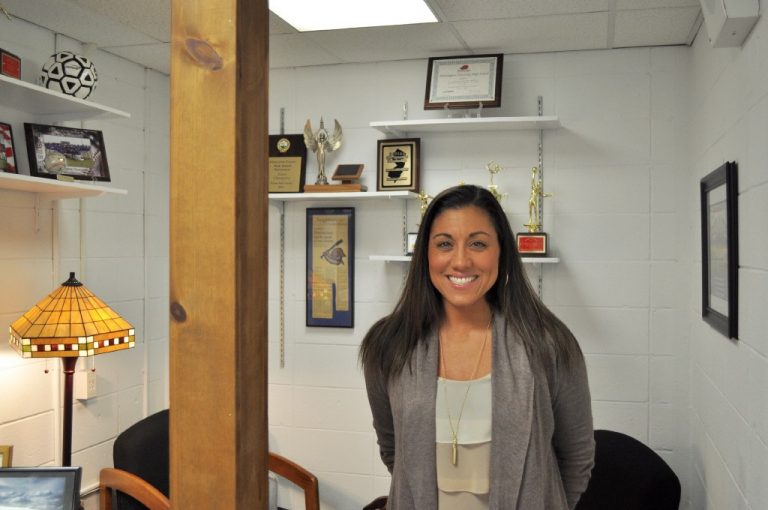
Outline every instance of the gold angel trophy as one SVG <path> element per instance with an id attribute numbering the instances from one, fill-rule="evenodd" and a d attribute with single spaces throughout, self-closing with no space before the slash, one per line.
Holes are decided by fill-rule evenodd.
<path id="1" fill-rule="evenodd" d="M 541 200 L 546 197 L 551 197 L 552 195 L 547 193 L 543 193 L 543 185 L 541 179 L 538 174 L 538 167 L 533 167 L 531 171 L 531 188 L 530 197 L 528 202 L 529 216 L 529 222 L 524 225 L 529 231 L 518 233 L 516 237 L 518 250 L 521 256 L 530 257 L 545 257 L 548 253 L 548 235 L 541 231 L 542 227 L 541 218 Z"/>
<path id="2" fill-rule="evenodd" d="M 325 166 L 326 154 L 330 153 L 340 148 L 342 140 L 342 130 L 338 120 L 335 120 L 335 126 L 332 135 L 325 129 L 323 120 L 321 116 L 319 128 L 317 132 L 313 132 L 310 120 L 307 120 L 304 129 L 304 139 L 307 149 L 316 153 L 318 168 L 318 172 L 316 181 L 314 185 L 305 185 L 304 192 L 325 191 L 335 191 L 332 189 L 327 189 L 330 187 L 325 172 Z"/>

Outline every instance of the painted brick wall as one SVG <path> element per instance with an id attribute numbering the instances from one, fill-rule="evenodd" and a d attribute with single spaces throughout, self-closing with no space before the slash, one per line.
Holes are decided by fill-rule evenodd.
<path id="1" fill-rule="evenodd" d="M 692 230 L 692 241 L 685 256 L 690 259 L 690 400 L 691 410 L 689 422 L 692 466 L 691 483 L 692 509 L 768 509 L 768 486 L 765 482 L 768 469 L 768 349 L 768 320 L 765 310 L 768 293 L 768 232 L 765 221 L 768 211 L 768 64 L 768 23 L 763 15 L 741 49 L 711 49 L 704 32 L 700 32 L 691 50 L 690 145 L 686 191 L 689 195 L 688 221 Z M 698 185 L 700 179 L 726 161 L 738 162 L 739 216 L 739 342 L 728 340 L 701 320 L 701 259 Z"/>
<path id="2" fill-rule="evenodd" d="M 131 113 L 131 119 L 101 119 L 82 122 L 82 127 L 103 130 L 113 187 L 128 189 L 128 195 L 55 201 L 29 193 L 0 190 L 0 316 L 3 331 L 13 320 L 65 280 L 69 271 L 74 271 L 86 285 L 136 327 L 136 349 L 96 357 L 97 397 L 74 404 L 73 463 L 84 467 L 83 489 L 96 485 L 100 468 L 112 464 L 112 443 L 116 435 L 143 416 L 168 406 L 168 341 L 167 324 L 168 278 L 168 170 L 169 112 L 168 77 L 98 50 L 90 56 L 99 72 L 99 85 L 90 99 Z M 55 465 L 60 463 L 61 396 L 60 361 L 21 360 L 4 341 L 0 342 L 0 444 L 14 444 L 14 466 Z M 8 21 L 4 16 L 0 21 L 0 46 L 22 57 L 22 79 L 34 83 L 41 66 L 55 50 L 83 51 L 81 44 L 20 20 Z M 43 117 L 34 117 L 23 111 L 0 106 L 0 120 L 11 123 L 22 174 L 27 172 L 23 122 L 51 123 Z M 78 370 L 91 369 L 91 360 L 80 360 Z M 66 125 L 81 126 L 79 120 Z"/>

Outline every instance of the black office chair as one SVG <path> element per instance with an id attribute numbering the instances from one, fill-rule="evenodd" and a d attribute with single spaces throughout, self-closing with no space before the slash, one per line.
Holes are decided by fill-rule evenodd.
<path id="1" fill-rule="evenodd" d="M 139 421 L 118 435 L 115 441 L 113 449 L 114 468 L 136 475 L 168 498 L 169 491 L 169 410 L 163 410 Z M 118 491 L 117 506 L 118 510 L 147 510 L 145 506 L 126 494 Z"/>
<path id="2" fill-rule="evenodd" d="M 113 451 L 114 469 L 106 468 L 101 473 L 102 499 L 102 510 L 111 510 L 111 499 L 106 492 L 118 482 L 127 489 L 131 485 L 138 485 L 138 495 L 149 497 L 145 500 L 160 508 L 167 503 L 166 499 L 169 494 L 169 410 L 163 410 L 139 421 L 120 434 L 115 441 Z M 319 486 L 317 478 L 310 472 L 287 458 L 270 452 L 268 460 L 268 469 L 293 483 L 305 492 L 305 509 L 310 510 L 319 510 Z M 146 506 L 123 492 L 117 492 L 117 510 L 148 510 L 150 503 Z"/>
<path id="3" fill-rule="evenodd" d="M 634 438 L 618 432 L 606 430 L 595 430 L 594 434 L 596 443 L 595 462 L 588 488 L 576 506 L 576 510 L 678 510 L 681 496 L 681 488 L 679 479 L 663 459 L 650 448 Z"/>

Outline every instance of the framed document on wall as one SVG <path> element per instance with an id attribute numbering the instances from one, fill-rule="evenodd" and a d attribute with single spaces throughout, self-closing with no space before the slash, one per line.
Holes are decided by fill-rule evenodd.
<path id="1" fill-rule="evenodd" d="M 427 81 L 424 106 L 425 110 L 433 109 L 456 108 L 499 107 L 501 103 L 503 54 L 444 57 L 433 57 L 428 60 Z"/>
<path id="2" fill-rule="evenodd" d="M 306 208 L 306 274 L 307 278 L 306 299 L 306 326 L 353 328 L 354 322 L 354 208 L 343 207 L 341 208 Z"/>
<path id="3" fill-rule="evenodd" d="M 702 235 L 702 316 L 705 321 L 728 338 L 738 339 L 738 209 L 737 166 L 735 162 L 729 162 L 722 165 L 702 179 L 700 183 L 701 201 Z"/>
<path id="4" fill-rule="evenodd" d="M 307 150 L 304 140 L 303 134 L 295 134 L 291 135 L 269 135 L 269 177 L 268 192 L 273 193 L 298 193 L 304 191 L 307 154 Z"/>

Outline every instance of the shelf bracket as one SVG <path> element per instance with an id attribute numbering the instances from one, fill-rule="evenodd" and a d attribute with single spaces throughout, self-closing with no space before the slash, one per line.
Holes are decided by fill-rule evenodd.
<path id="1" fill-rule="evenodd" d="M 285 368 L 285 202 L 280 202 L 280 246 L 279 291 L 279 346 L 280 368 Z"/>
<path id="2" fill-rule="evenodd" d="M 539 129 L 538 150 L 538 171 L 542 197 L 544 196 L 544 175 L 543 152 L 543 129 Z M 539 263 L 538 272 L 537 286 L 539 297 L 542 298 L 543 286 L 543 265 Z M 543 200 L 538 200 L 538 213 L 543 229 L 544 219 L 544 215 Z M 543 117 L 543 97 L 538 95 L 537 102 L 538 116 Z"/>

